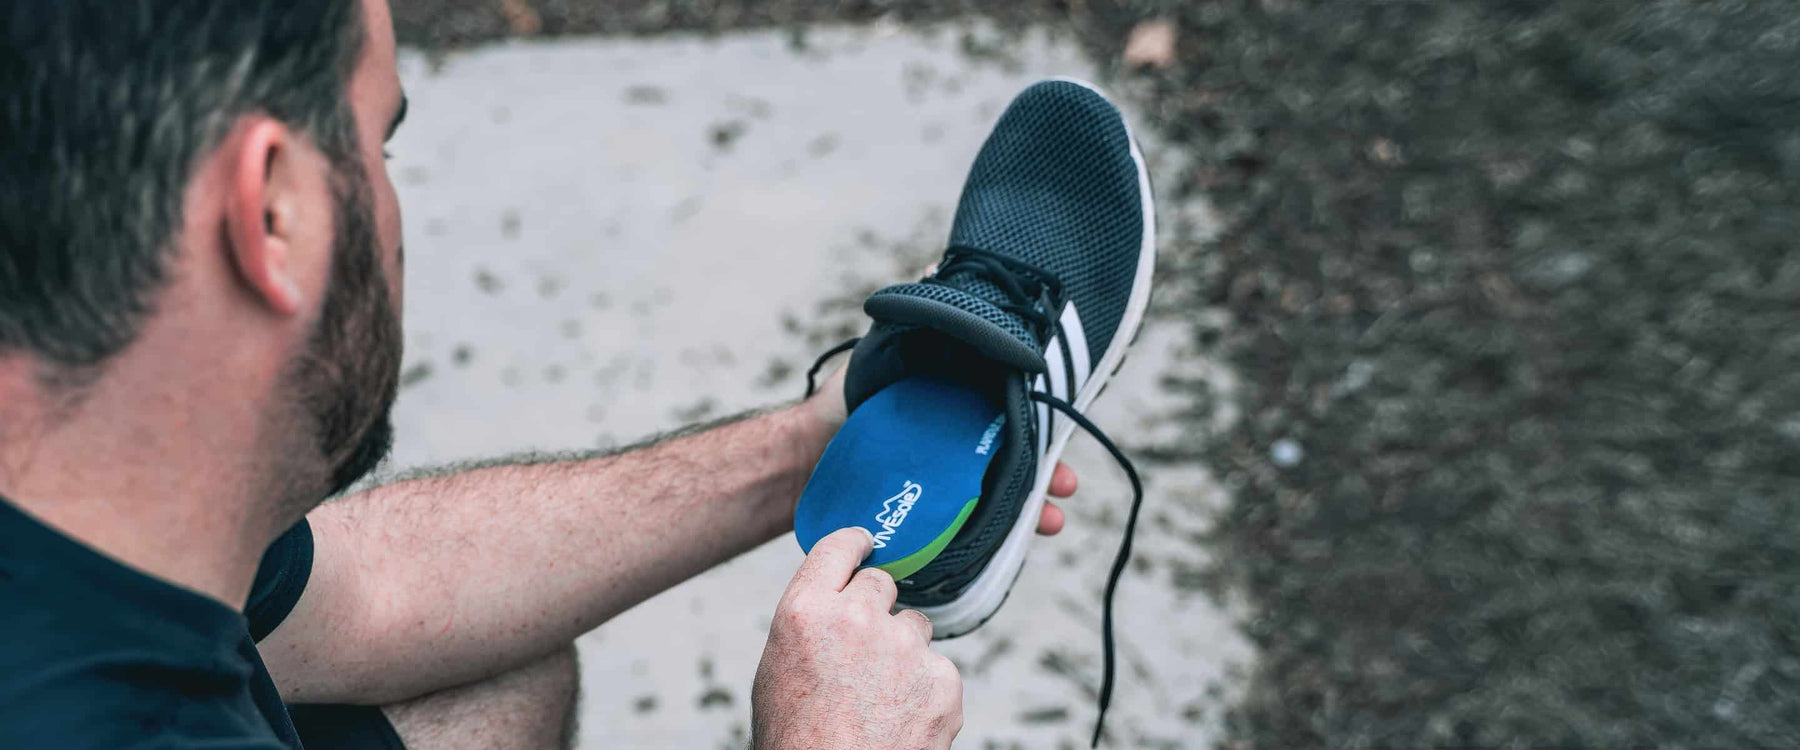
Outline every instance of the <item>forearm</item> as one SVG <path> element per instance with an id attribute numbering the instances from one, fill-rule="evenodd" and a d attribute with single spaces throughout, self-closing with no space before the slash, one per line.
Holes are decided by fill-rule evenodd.
<path id="1" fill-rule="evenodd" d="M 791 529 L 793 505 L 829 436 L 829 427 L 801 405 L 611 456 L 524 465 L 503 465 L 394 483 L 323 507 L 311 516 L 319 542 L 317 574 L 358 581 L 355 611 L 323 618 L 308 639 L 322 648 L 277 634 L 267 659 L 283 688 L 304 698 L 382 702 L 479 679 L 550 652 L 636 603 Z"/>

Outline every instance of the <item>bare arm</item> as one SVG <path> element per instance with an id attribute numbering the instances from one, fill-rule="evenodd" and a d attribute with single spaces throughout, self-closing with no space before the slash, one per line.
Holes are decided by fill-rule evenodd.
<path id="1" fill-rule="evenodd" d="M 817 400 L 614 455 L 566 461 L 492 466 L 454 474 L 398 482 L 323 506 L 310 516 L 316 542 L 313 576 L 293 613 L 259 648 L 287 701 L 387 703 L 483 678 L 551 652 L 638 602 L 791 529 L 794 502 L 842 414 Z"/>

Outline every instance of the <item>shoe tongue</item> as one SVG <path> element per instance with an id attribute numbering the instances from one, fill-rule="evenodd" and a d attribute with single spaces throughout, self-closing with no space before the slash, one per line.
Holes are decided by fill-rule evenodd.
<path id="1" fill-rule="evenodd" d="M 1006 312 L 984 299 L 961 289 L 940 284 L 909 283 L 891 286 L 878 291 L 865 300 L 864 310 L 874 321 L 935 331 L 967 345 L 980 354 L 998 363 L 1033 373 L 1043 373 L 1047 368 L 1038 342 L 1017 316 Z"/>
<path id="2" fill-rule="evenodd" d="M 857 344 L 845 382 L 846 404 L 851 411 L 883 388 L 904 378 L 925 374 L 969 384 L 995 398 L 1008 373 L 1043 373 L 1047 368 L 1036 340 L 1019 319 L 967 291 L 938 284 L 911 283 L 892 286 L 876 292 L 865 301 L 864 310 L 875 321 L 868 334 Z"/>

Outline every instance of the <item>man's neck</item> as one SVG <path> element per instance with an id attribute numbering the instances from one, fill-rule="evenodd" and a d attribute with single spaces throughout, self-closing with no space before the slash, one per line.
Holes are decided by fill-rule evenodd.
<path id="1" fill-rule="evenodd" d="M 213 598 L 236 610 L 244 606 L 261 553 L 277 532 L 280 520 L 268 517 L 279 509 L 250 478 L 266 474 L 253 465 L 258 440 L 256 425 L 229 410 L 172 408 L 182 401 L 167 391 L 128 395 L 103 380 L 93 385 L 71 409 L 49 409 L 55 402 L 40 391 L 20 399 L 21 381 L 6 372 L 11 363 L 0 362 L 0 379 L 11 382 L 0 410 L 0 493 L 20 509 L 63 534 L 134 569 Z"/>

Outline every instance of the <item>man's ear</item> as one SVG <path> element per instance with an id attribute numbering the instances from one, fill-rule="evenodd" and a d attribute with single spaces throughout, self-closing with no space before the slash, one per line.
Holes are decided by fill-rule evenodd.
<path id="1" fill-rule="evenodd" d="M 299 204 L 295 179 L 297 141 L 284 124 L 262 117 L 246 124 L 240 138 L 227 140 L 232 165 L 225 219 L 227 250 L 250 293 L 278 315 L 294 315 L 306 307 L 300 279 L 296 237 Z"/>

